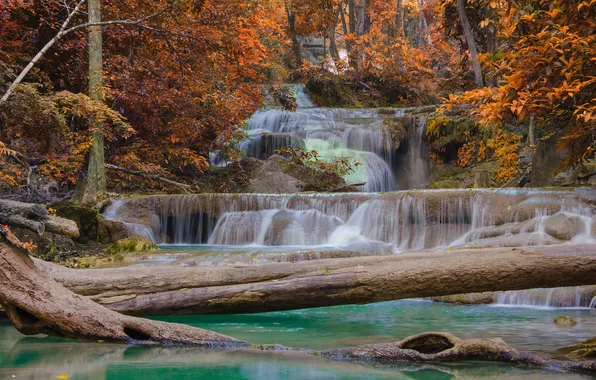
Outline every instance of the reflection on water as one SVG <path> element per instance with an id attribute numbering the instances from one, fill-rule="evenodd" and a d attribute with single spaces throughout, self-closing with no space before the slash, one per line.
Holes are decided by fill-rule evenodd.
<path id="1" fill-rule="evenodd" d="M 49 337 L 23 337 L 8 324 L 4 323 L 0 325 L 0 379 L 9 378 L 51 379 L 65 372 L 72 379 L 261 379 L 454 379 L 469 378 L 495 379 L 505 377 L 531 379 L 559 379 L 562 374 L 492 363 L 474 362 L 439 365 L 398 365 L 391 368 L 332 362 L 299 352 L 286 352 L 280 353 L 247 351 L 219 352 L 179 347 L 145 347 L 71 341 Z M 448 331 L 462 337 L 501 337 L 511 345 L 521 350 L 552 356 L 557 347 L 583 340 L 596 334 L 596 310 L 565 310 L 564 313 L 578 319 L 578 325 L 572 328 L 559 328 L 551 321 L 563 311 L 487 306 L 462 306 L 413 301 L 399 301 L 359 306 L 345 306 L 251 315 L 170 317 L 165 319 L 207 328 L 256 343 L 277 343 L 289 346 L 316 349 L 351 346 L 366 343 L 395 341 L 407 336 L 425 331 Z M 564 374 L 565 378 L 590 378 L 586 376 Z"/>

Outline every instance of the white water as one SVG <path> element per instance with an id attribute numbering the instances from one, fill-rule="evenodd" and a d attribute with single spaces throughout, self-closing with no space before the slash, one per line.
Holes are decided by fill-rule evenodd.
<path id="1" fill-rule="evenodd" d="M 536 289 L 516 291 L 496 292 L 494 298 L 494 304 L 502 305 L 528 307 L 551 308 L 596 308 L 596 287 L 592 286 L 590 287 L 574 287 L 564 288 Z"/>
<path id="2" fill-rule="evenodd" d="M 264 195 L 252 194 L 211 194 L 145 197 L 115 202 L 106 211 L 105 216 L 110 219 L 121 220 L 134 232 L 139 233 L 157 243 L 222 245 L 227 246 L 267 246 L 336 247 L 383 253 L 394 253 L 451 246 L 474 247 L 523 246 L 531 245 L 594 242 L 593 211 L 575 192 L 556 192 L 529 190 L 426 190 L 416 192 L 333 194 Z"/>

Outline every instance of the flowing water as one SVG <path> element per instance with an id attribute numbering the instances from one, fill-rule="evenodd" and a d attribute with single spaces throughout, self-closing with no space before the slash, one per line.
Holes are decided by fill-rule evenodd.
<path id="1" fill-rule="evenodd" d="M 259 248 L 291 247 L 305 250 L 324 249 L 357 251 L 366 254 L 391 254 L 416 250 L 449 247 L 492 247 L 595 242 L 596 233 L 595 212 L 585 195 L 574 191 L 551 191 L 526 189 L 510 190 L 430 190 L 383 193 L 263 195 L 255 194 L 203 194 L 180 196 L 149 196 L 116 201 L 105 211 L 106 218 L 123 221 L 133 233 L 140 234 L 159 244 L 189 244 L 236 248 Z"/>
<path id="2" fill-rule="evenodd" d="M 167 347 L 155 348 L 79 342 L 47 337 L 24 337 L 7 324 L 0 324 L 0 378 L 52 379 L 61 374 L 67 374 L 72 379 L 198 379 L 403 379 L 516 378 L 557 379 L 564 374 L 491 363 L 474 362 L 433 365 L 399 364 L 393 367 L 375 367 L 346 363 L 337 363 L 301 355 L 238 351 L 232 352 L 207 352 L 191 348 Z M 299 348 L 318 349 L 346 347 L 377 342 L 392 342 L 414 334 L 429 331 L 448 331 L 463 338 L 482 337 L 501 337 L 512 346 L 525 351 L 553 357 L 561 357 L 556 352 L 557 347 L 581 341 L 593 336 L 596 329 L 595 310 L 566 310 L 564 314 L 573 316 L 579 324 L 572 328 L 559 328 L 552 322 L 561 312 L 550 310 L 488 306 L 459 306 L 420 301 L 399 301 L 367 305 L 343 306 L 249 315 L 171 317 L 164 320 L 206 328 L 255 343 L 275 343 Z M 590 378 L 587 376 L 565 374 L 565 378 Z"/>
<path id="3" fill-rule="evenodd" d="M 323 160 L 346 156 L 363 164 L 345 178 L 347 183 L 366 183 L 359 194 L 214 194 L 147 196 L 114 201 L 103 214 L 107 219 L 123 221 L 129 230 L 160 245 L 162 251 L 132 256 L 132 265 L 231 266 L 345 257 L 398 254 L 403 252 L 457 247 L 461 249 L 552 244 L 596 243 L 595 190 L 550 191 L 527 189 L 487 190 L 433 190 L 395 191 L 424 187 L 428 178 L 428 155 L 424 139 L 425 118 L 404 115 L 404 110 L 353 110 L 317 108 L 300 86 L 294 90 L 299 108 L 295 113 L 276 110 L 257 111 L 248 122 L 248 139 L 239 145 L 246 155 L 265 160 L 283 145 L 317 150 Z M 411 300 L 368 305 L 344 306 L 250 315 L 176 317 L 165 320 L 203 327 L 255 343 L 276 343 L 299 348 L 320 349 L 393 341 L 425 331 L 447 331 L 464 338 L 499 337 L 521 350 L 557 358 L 556 348 L 596 336 L 596 291 L 592 288 L 563 288 L 494 293 L 491 305 L 462 306 Z M 206 352 L 190 348 L 148 348 L 71 342 L 53 338 L 24 338 L 7 325 L 0 326 L 0 374 L 28 378 L 52 378 L 63 372 L 80 379 L 208 378 L 213 379 L 405 379 L 514 378 L 559 379 L 562 374 L 498 364 L 477 362 L 442 365 L 397 365 L 391 368 L 338 363 L 292 353 Z M 407 134 L 398 151 L 383 121 L 390 116 L 409 118 Z M 552 321 L 562 313 L 574 317 L 579 323 L 571 328 L 558 328 Z M 226 162 L 213 154 L 211 163 L 224 166 Z M 587 376 L 564 374 L 566 378 L 583 378 Z"/>

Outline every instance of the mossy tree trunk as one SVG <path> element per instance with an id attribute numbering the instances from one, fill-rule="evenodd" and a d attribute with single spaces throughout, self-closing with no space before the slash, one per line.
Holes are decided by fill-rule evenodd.
<path id="1" fill-rule="evenodd" d="M 103 124 L 98 122 L 92 125 L 93 130 L 92 137 L 92 145 L 87 157 L 83 172 L 78 181 L 76 190 L 73 199 L 75 202 L 85 204 L 97 202 L 106 192 L 106 185 L 104 149 L 104 141 Z M 89 96 L 94 100 L 101 101 L 103 97 L 102 64 L 102 38 L 100 26 L 90 26 L 88 30 L 89 75 Z M 100 0 L 88 0 L 88 19 L 89 23 L 101 23 L 101 5 Z"/>

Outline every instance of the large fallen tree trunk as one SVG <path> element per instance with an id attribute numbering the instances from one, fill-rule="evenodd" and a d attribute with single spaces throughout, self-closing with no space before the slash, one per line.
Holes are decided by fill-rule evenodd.
<path id="1" fill-rule="evenodd" d="M 38 270 L 25 252 L 0 241 L 0 304 L 6 309 L 13 324 L 21 332 L 28 335 L 43 334 L 92 340 L 105 340 L 118 342 L 152 344 L 175 344 L 192 345 L 210 348 L 248 348 L 266 351 L 292 350 L 276 345 L 252 346 L 245 342 L 209 331 L 184 325 L 153 321 L 121 315 L 68 290 Z M 310 351 L 300 350 L 299 354 L 309 354 L 340 361 L 359 361 L 367 363 L 393 364 L 400 362 L 438 362 L 468 359 L 496 361 L 573 371 L 596 372 L 596 362 L 562 362 L 519 352 L 505 344 L 502 340 L 490 340 L 476 339 L 462 340 L 446 333 L 428 333 L 407 338 L 396 343 L 367 345 L 353 348 L 321 351 Z"/>
<path id="2" fill-rule="evenodd" d="M 45 334 L 73 338 L 127 342 L 190 344 L 209 347 L 246 346 L 244 342 L 205 330 L 184 325 L 153 321 L 123 315 L 108 309 L 86 298 L 73 293 L 58 283 L 39 272 L 26 253 L 0 242 L 0 303 L 6 311 L 15 328 L 25 335 Z"/>
<path id="3" fill-rule="evenodd" d="M 596 277 L 596 245 L 561 245 L 519 248 L 471 249 L 408 253 L 398 255 L 316 260 L 303 262 L 229 267 L 195 267 L 187 268 L 174 266 L 132 267 L 106 269 L 74 270 L 36 260 L 36 266 L 71 290 L 123 313 L 137 315 L 203 314 L 216 313 L 249 313 L 348 304 L 365 303 L 419 297 L 427 297 L 476 292 L 529 289 L 533 288 L 593 285 Z"/>

